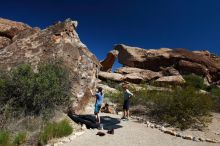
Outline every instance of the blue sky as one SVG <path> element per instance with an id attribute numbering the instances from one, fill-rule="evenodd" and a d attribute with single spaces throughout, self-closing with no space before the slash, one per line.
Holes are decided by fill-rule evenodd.
<path id="1" fill-rule="evenodd" d="M 101 60 L 106 56 L 107 52 L 113 49 L 113 45 L 121 43 L 144 48 L 159 48 L 163 47 L 174 48 L 186 48 L 190 50 L 208 50 L 213 53 L 220 55 L 220 0 L 58 0 L 2 0 L 1 2 L 0 17 L 11 19 L 17 21 L 22 21 L 34 27 L 44 28 L 59 20 L 65 20 L 66 18 L 70 18 L 79 22 L 77 30 L 81 39 L 96 56 Z M 116 66 L 120 66 L 117 63 Z"/>

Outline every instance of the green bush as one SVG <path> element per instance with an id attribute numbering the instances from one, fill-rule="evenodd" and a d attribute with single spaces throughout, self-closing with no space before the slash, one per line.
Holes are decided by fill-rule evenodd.
<path id="1" fill-rule="evenodd" d="M 110 100 L 111 102 L 120 104 L 120 106 L 123 102 L 123 97 L 122 92 L 108 92 L 106 93 L 105 94 L 105 98 L 111 99 Z"/>
<path id="2" fill-rule="evenodd" d="M 208 115 L 212 109 L 212 99 L 209 95 L 203 94 L 201 94 L 195 91 L 195 89 L 189 87 L 184 89 L 179 88 L 175 88 L 173 92 L 165 93 L 161 93 L 159 94 L 153 99 L 154 105 L 153 113 L 160 119 L 171 124 L 176 126 L 182 129 L 188 128 L 189 127 L 200 119 L 200 117 Z"/>
<path id="3" fill-rule="evenodd" d="M 209 91 L 213 98 L 214 103 L 215 107 L 215 110 L 219 112 L 220 110 L 220 88 L 216 86 L 212 86 L 210 89 L 210 91 Z"/>
<path id="4" fill-rule="evenodd" d="M 53 138 L 58 138 L 70 135 L 73 131 L 73 129 L 67 120 L 62 120 L 62 121 L 58 123 L 52 122 L 54 123 L 49 123 L 45 126 L 40 134 L 39 140 L 39 144 L 41 144 L 42 145 L 47 143 L 48 141 L 49 140 Z"/>
<path id="5" fill-rule="evenodd" d="M 188 86 L 184 88 L 180 87 L 176 87 L 169 91 L 164 91 L 148 90 L 145 88 L 136 91 L 136 90 L 131 89 L 134 94 L 134 95 L 131 100 L 131 104 L 134 105 L 142 105 L 146 106 L 149 110 L 150 115 L 157 120 L 161 122 L 165 122 L 178 127 L 182 129 L 188 128 L 189 127 L 195 123 L 198 122 L 204 123 L 204 121 L 202 121 L 203 117 L 207 115 L 211 112 L 213 106 L 213 102 L 211 96 L 206 94 L 202 94 L 198 92 L 195 88 Z"/>
<path id="6" fill-rule="evenodd" d="M 54 62 L 56 63 L 49 63 L 41 64 L 37 73 L 35 73 L 29 64 L 23 64 L 12 70 L 9 75 L 1 74 L 0 77 L 0 99 L 2 102 L 3 107 L 5 105 L 13 107 L 12 111 L 18 111 L 22 110 L 26 114 L 38 114 L 43 113 L 49 111 L 57 106 L 63 105 L 69 101 L 69 87 L 70 85 L 68 79 L 68 72 L 63 68 L 61 64 Z M 4 111 L 4 108 L 0 109 Z"/>
<path id="7" fill-rule="evenodd" d="M 4 131 L 0 131 L 0 146 L 18 146 L 22 144 L 26 141 L 26 133 L 22 132 L 17 133 L 14 137 L 12 134 L 12 133 Z"/>
<path id="8" fill-rule="evenodd" d="M 26 141 L 26 136 L 27 136 L 25 132 L 21 132 L 17 133 L 13 141 L 13 145 L 17 146 L 20 145 Z"/>
<path id="9" fill-rule="evenodd" d="M 205 85 L 204 86 L 204 81 L 202 77 L 197 75 L 191 74 L 189 75 L 184 75 L 183 77 L 186 82 L 185 83 L 186 86 L 188 86 L 192 87 L 196 89 L 204 89 Z"/>
<path id="10" fill-rule="evenodd" d="M 10 133 L 4 131 L 0 131 L 0 146 L 9 146 L 10 144 Z"/>

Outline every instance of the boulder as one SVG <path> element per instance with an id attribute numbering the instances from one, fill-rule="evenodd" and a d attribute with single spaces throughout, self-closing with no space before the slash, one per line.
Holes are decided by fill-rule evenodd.
<path id="1" fill-rule="evenodd" d="M 8 38 L 8 37 L 13 41 L 8 45 L 0 49 L 0 70 L 10 70 L 15 67 L 22 63 L 30 63 L 35 72 L 38 68 L 39 63 L 56 60 L 61 60 L 63 64 L 69 71 L 71 87 L 72 99 L 72 105 L 70 108 L 72 112 L 78 113 L 83 110 L 88 101 L 91 96 L 90 89 L 94 89 L 96 85 L 96 76 L 101 65 L 97 59 L 80 40 L 76 31 L 77 22 L 72 20 L 68 19 L 63 22 L 57 23 L 43 30 L 32 28 L 25 24 L 4 19 L 0 19 L 0 34 L 2 37 L 2 34 Z"/>
<path id="2" fill-rule="evenodd" d="M 118 73 L 113 73 L 100 71 L 98 75 L 98 77 L 102 80 L 110 80 L 118 82 L 122 82 L 124 80 L 124 76 Z"/>
<path id="3" fill-rule="evenodd" d="M 188 61 L 182 60 L 180 60 L 178 66 L 179 64 L 179 68 L 181 72 L 192 73 L 194 73 L 198 75 L 205 76 L 208 74 L 208 70 L 205 66 L 198 63 Z"/>
<path id="4" fill-rule="evenodd" d="M 117 50 L 113 50 L 109 52 L 104 60 L 100 62 L 102 66 L 100 70 L 102 71 L 111 72 L 112 68 L 113 65 L 118 55 L 118 51 Z"/>
<path id="5" fill-rule="evenodd" d="M 181 75 L 178 75 L 174 76 L 165 76 L 160 78 L 156 80 L 155 81 L 155 82 L 160 83 L 175 84 L 176 85 L 183 84 L 185 81 Z"/>
<path id="6" fill-rule="evenodd" d="M 115 46 L 114 49 L 119 51 L 118 57 L 119 63 L 120 63 L 126 66 L 139 68 L 152 70 L 155 71 L 159 71 L 161 66 L 165 66 L 166 67 L 171 65 L 172 63 L 173 65 L 174 60 L 170 60 L 170 53 L 168 52 L 172 51 L 172 49 L 164 48 L 157 50 L 152 49 L 148 50 L 142 49 L 143 48 L 132 47 L 121 44 Z"/>
<path id="7" fill-rule="evenodd" d="M 122 67 L 115 70 L 116 73 L 125 74 L 131 74 L 127 76 L 127 77 L 131 76 L 129 77 L 133 76 L 132 79 L 134 76 L 138 76 L 136 78 L 142 79 L 142 81 L 148 81 L 159 78 L 160 77 L 162 77 L 162 73 L 160 72 L 155 72 L 150 70 L 142 69 L 131 67 Z"/>
<path id="8" fill-rule="evenodd" d="M 126 74 L 124 78 L 124 81 L 129 81 L 127 82 L 135 83 L 139 84 L 140 83 L 143 81 L 144 81 L 144 80 L 141 75 L 140 73 L 133 73 L 129 74 Z"/>

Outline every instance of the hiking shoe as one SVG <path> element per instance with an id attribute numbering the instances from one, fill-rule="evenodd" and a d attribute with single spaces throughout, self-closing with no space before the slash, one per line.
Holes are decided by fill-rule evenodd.
<path id="1" fill-rule="evenodd" d="M 125 121 L 129 121 L 129 119 L 128 118 L 124 118 L 121 120 Z"/>
<path id="2" fill-rule="evenodd" d="M 114 129 L 109 130 L 107 132 L 108 134 L 112 134 L 113 136 L 114 132 Z"/>
<path id="3" fill-rule="evenodd" d="M 122 117 L 121 120 L 126 119 L 126 117 Z"/>

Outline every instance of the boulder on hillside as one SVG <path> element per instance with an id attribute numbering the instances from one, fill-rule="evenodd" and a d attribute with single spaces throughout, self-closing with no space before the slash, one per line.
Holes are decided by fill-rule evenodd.
<path id="1" fill-rule="evenodd" d="M 135 47 L 126 46 L 126 45 L 121 44 L 115 46 L 115 50 L 119 51 L 118 57 L 119 63 L 120 63 L 125 66 L 138 68 L 156 71 L 161 71 L 161 67 L 165 68 L 168 67 L 173 67 L 179 71 L 184 72 L 186 71 L 192 73 L 196 73 L 197 75 L 201 75 L 201 71 L 202 71 L 202 75 L 205 75 L 208 79 L 209 77 L 209 82 L 215 82 L 219 80 L 220 80 L 220 77 L 218 73 L 220 72 L 220 58 L 208 52 L 200 52 L 202 51 L 192 52 L 185 49 L 171 49 L 167 48 L 155 49 L 149 49 L 147 50 Z M 197 69 L 198 67 L 200 71 L 196 71 Z M 188 61 L 187 63 L 183 61 Z"/>
<path id="2" fill-rule="evenodd" d="M 113 65 L 118 55 L 118 51 L 117 50 L 113 50 L 109 52 L 104 60 L 100 62 L 102 66 L 100 70 L 102 71 L 111 72 L 112 68 Z"/>
<path id="3" fill-rule="evenodd" d="M 60 22 L 49 27 L 43 30 L 32 28 L 25 24 L 3 19 L 0 19 L 0 36 L 4 35 L 5 36 L 10 38 L 12 42 L 8 45 L 0 49 L 0 70 L 9 70 L 17 66 L 22 63 L 30 63 L 34 70 L 37 71 L 39 63 L 46 62 L 49 60 L 62 60 L 63 64 L 69 70 L 71 86 L 72 98 L 72 104 L 71 111 L 78 113 L 83 109 L 91 96 L 89 90 L 95 88 L 96 84 L 96 76 L 99 69 L 101 65 L 97 59 L 80 40 L 76 31 L 77 22 L 72 20 L 68 19 L 64 22 Z"/>
<path id="4" fill-rule="evenodd" d="M 122 67 L 115 70 L 116 73 L 125 74 L 130 74 L 130 75 L 126 76 L 130 78 L 130 77 L 134 78 L 136 76 L 137 79 L 138 77 L 138 80 L 142 79 L 142 81 L 148 81 L 159 78 L 160 77 L 162 77 L 162 73 L 160 72 L 156 72 L 149 70 L 142 69 L 131 67 Z"/>
<path id="5" fill-rule="evenodd" d="M 198 63 L 188 61 L 182 60 L 180 60 L 178 65 L 181 72 L 192 73 L 194 73 L 198 75 L 204 76 L 208 75 L 208 70 L 205 66 Z"/>
<path id="6" fill-rule="evenodd" d="M 133 73 L 129 74 L 126 74 L 124 78 L 124 81 L 128 81 L 129 82 L 138 84 L 142 82 L 143 80 L 144 82 L 144 80 L 140 73 Z"/>
<path id="7" fill-rule="evenodd" d="M 113 73 L 100 71 L 98 75 L 98 77 L 102 80 L 110 80 L 118 82 L 122 82 L 124 80 L 124 76 L 118 73 Z"/>
<path id="8" fill-rule="evenodd" d="M 160 83 L 172 84 L 179 85 L 185 83 L 185 81 L 181 75 L 178 75 L 174 76 L 165 76 L 160 78 L 156 80 L 155 81 L 155 82 Z"/>

